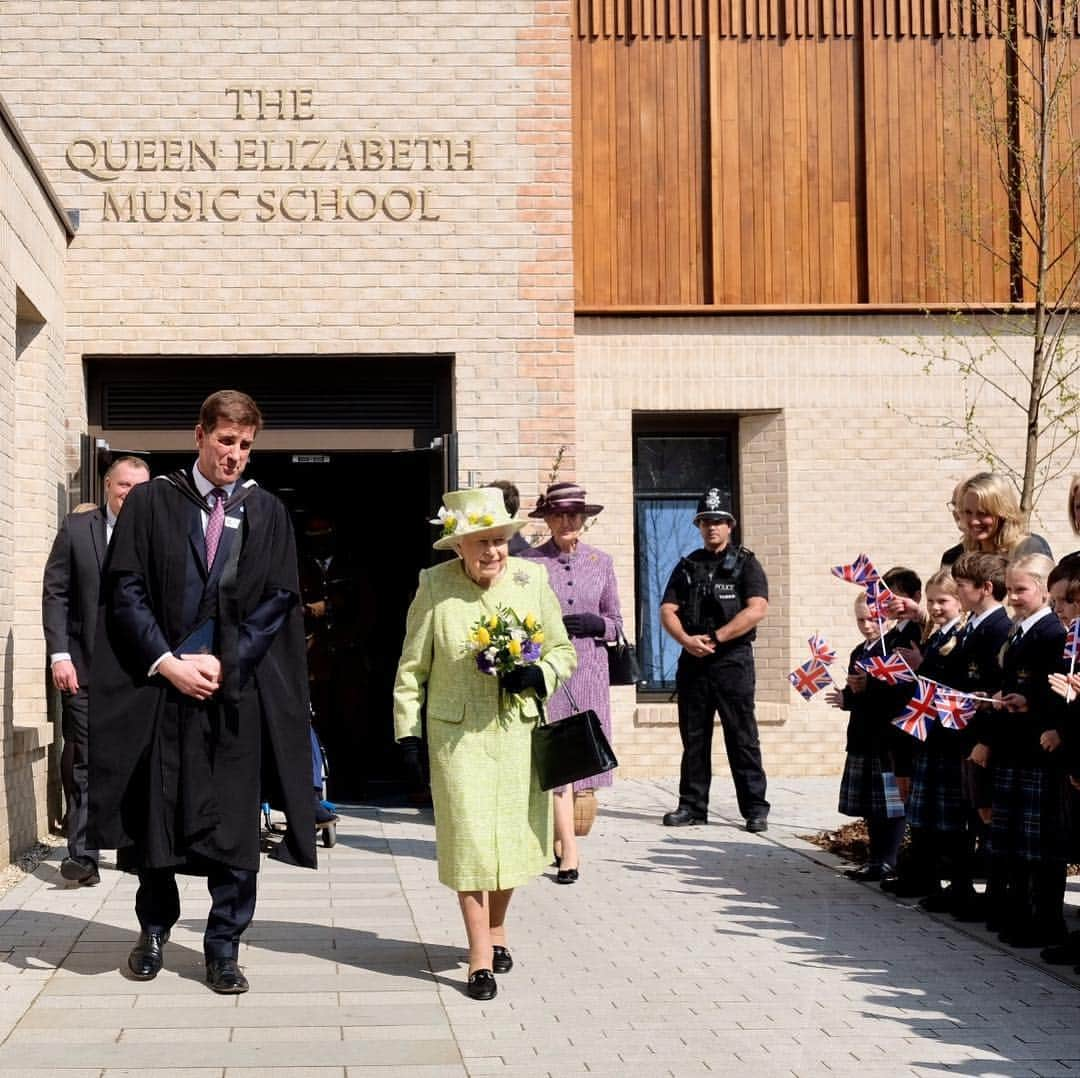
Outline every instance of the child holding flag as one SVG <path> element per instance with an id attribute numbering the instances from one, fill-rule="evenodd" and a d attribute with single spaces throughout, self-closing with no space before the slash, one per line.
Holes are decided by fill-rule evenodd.
<path id="1" fill-rule="evenodd" d="M 972 751 L 972 760 L 990 764 L 992 779 L 991 868 L 988 928 L 998 929 L 1001 941 L 1020 948 L 1062 943 L 1065 933 L 1063 916 L 1067 847 L 1064 834 L 1065 772 L 1061 729 L 1064 724 L 1064 702 L 1050 687 L 1049 676 L 1067 670 L 1063 657 L 1066 632 L 1048 605 L 1047 581 L 1054 565 L 1046 555 L 1033 554 L 1021 557 L 1006 568 L 1007 596 L 1014 615 L 1013 626 L 1001 654 L 1002 682 L 988 728 L 989 743 L 982 742 Z"/>
<path id="2" fill-rule="evenodd" d="M 847 732 L 845 768 L 840 787 L 839 812 L 866 819 L 871 844 L 867 864 L 844 873 L 851 879 L 875 883 L 892 876 L 905 828 L 902 800 L 896 790 L 893 755 L 895 740 L 891 720 L 901 708 L 905 689 L 867 676 L 863 663 L 892 655 L 897 647 L 915 644 L 921 636 L 918 623 L 910 620 L 887 630 L 879 611 L 873 617 L 864 594 L 855 603 L 856 624 L 865 640 L 851 654 L 846 688 L 830 692 L 826 699 L 832 705 L 850 712 Z M 884 582 L 891 592 L 918 600 L 921 596 L 921 581 L 912 570 L 894 569 L 884 574 Z"/>
<path id="3" fill-rule="evenodd" d="M 930 725 L 925 742 L 909 738 L 912 754 L 912 785 L 907 817 L 911 831 L 910 856 L 893 886 L 881 885 L 899 897 L 925 896 L 920 905 L 933 912 L 951 908 L 958 894 L 955 888 L 941 889 L 942 876 L 952 877 L 953 850 L 957 834 L 966 831 L 968 810 L 962 783 L 962 760 L 967 753 L 959 731 L 936 721 Z M 900 649 L 899 654 L 919 676 L 953 688 L 957 682 L 958 637 L 963 613 L 955 580 L 948 569 L 938 571 L 926 584 L 927 611 L 935 628 L 920 648 Z"/>
<path id="4" fill-rule="evenodd" d="M 1006 595 L 1005 576 L 1008 559 L 1001 555 L 967 551 L 953 563 L 952 572 L 967 619 L 958 637 L 955 687 L 967 693 L 989 697 L 1001 688 L 1000 654 L 1011 628 L 1011 620 L 1002 603 Z M 977 921 L 986 919 L 985 899 L 975 893 L 971 882 L 975 873 L 975 853 L 977 844 L 984 853 L 988 847 L 992 792 L 989 769 L 967 758 L 977 743 L 989 741 L 988 724 L 993 715 L 984 702 L 979 707 L 961 736 L 962 753 L 962 779 L 969 810 L 967 832 L 953 850 L 952 885 L 957 897 L 952 911 L 958 920 Z M 960 896 L 967 893 L 966 903 Z"/>

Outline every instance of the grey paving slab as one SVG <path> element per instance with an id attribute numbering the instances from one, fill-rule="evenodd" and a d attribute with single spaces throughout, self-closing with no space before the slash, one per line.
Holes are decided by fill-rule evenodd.
<path id="1" fill-rule="evenodd" d="M 574 888 L 556 887 L 550 874 L 515 894 L 509 924 L 516 965 L 493 1001 L 478 1005 L 463 993 L 466 951 L 454 896 L 436 880 L 430 814 L 408 809 L 345 811 L 337 846 L 312 874 L 269 863 L 261 876 L 259 914 L 240 951 L 253 988 L 245 997 L 217 997 L 202 982 L 201 931 L 207 900 L 201 880 L 184 883 L 182 919 L 168 948 L 165 971 L 153 983 L 128 980 L 122 971 L 135 933 L 132 879 L 110 871 L 94 890 L 59 887 L 54 864 L 46 864 L 0 902 L 0 1074 L 149 1078 L 357 1078 L 579 1075 L 645 1078 L 719 1073 L 755 1077 L 1080 1075 L 1080 993 L 1073 973 L 1043 969 L 1031 952 L 1010 953 L 981 931 L 961 928 L 839 876 L 836 862 L 797 836 L 838 824 L 834 780 L 784 780 L 769 787 L 774 809 L 765 837 L 742 832 L 730 785 L 718 780 L 708 826 L 672 832 L 659 826 L 659 816 L 674 804 L 673 783 L 623 782 L 604 792 L 598 825 L 583 845 L 582 881 Z M 1071 882 L 1068 901 L 1080 903 L 1080 882 Z"/>

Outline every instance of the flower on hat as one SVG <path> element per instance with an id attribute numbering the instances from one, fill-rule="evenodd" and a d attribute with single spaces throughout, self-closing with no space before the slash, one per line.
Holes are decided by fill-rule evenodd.
<path id="1" fill-rule="evenodd" d="M 436 525 L 441 525 L 443 536 L 453 535 L 456 531 L 459 523 L 458 515 L 452 510 L 448 510 L 444 505 L 439 510 L 436 518 L 429 522 Z"/>

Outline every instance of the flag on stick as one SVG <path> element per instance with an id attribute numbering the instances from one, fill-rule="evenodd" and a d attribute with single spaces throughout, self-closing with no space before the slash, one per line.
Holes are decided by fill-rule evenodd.
<path id="1" fill-rule="evenodd" d="M 919 678 L 914 696 L 901 714 L 891 722 L 898 728 L 922 741 L 926 740 L 929 730 L 929 724 L 938 720 L 939 715 L 936 703 L 936 683 Z"/>
<path id="2" fill-rule="evenodd" d="M 816 658 L 811 658 L 808 662 L 799 667 L 788 675 L 789 680 L 797 692 L 808 701 L 818 692 L 832 684 L 832 678 L 825 664 Z"/>
<path id="3" fill-rule="evenodd" d="M 843 580 L 861 585 L 879 580 L 879 575 L 866 553 L 860 553 L 852 564 L 835 566 L 831 570 L 832 574 Z"/>
<path id="4" fill-rule="evenodd" d="M 809 642 L 812 658 L 816 659 L 827 665 L 832 664 L 836 659 L 836 654 L 835 650 L 831 649 L 825 640 L 820 634 L 815 632 L 809 639 Z"/>
<path id="5" fill-rule="evenodd" d="M 967 726 L 976 711 L 976 702 L 972 695 L 949 689 L 947 686 L 935 685 L 935 699 L 938 711 L 938 716 L 942 726 L 948 729 L 961 730 Z"/>
<path id="6" fill-rule="evenodd" d="M 859 661 L 859 665 L 871 676 L 892 686 L 902 683 L 909 683 L 917 680 L 916 674 L 899 654 L 895 652 L 884 658 L 876 655 Z"/>
<path id="7" fill-rule="evenodd" d="M 889 616 L 888 607 L 889 603 L 895 599 L 895 595 L 882 581 L 871 581 L 866 586 L 866 600 L 870 616 L 880 621 L 888 620 Z"/>

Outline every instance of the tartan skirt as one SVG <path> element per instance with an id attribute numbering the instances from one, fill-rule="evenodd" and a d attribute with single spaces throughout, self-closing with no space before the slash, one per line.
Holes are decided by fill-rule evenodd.
<path id="1" fill-rule="evenodd" d="M 993 860 L 1000 864 L 1015 861 L 1030 863 L 1065 860 L 1069 851 L 1069 813 L 1066 792 L 1067 779 L 1058 768 L 998 766 L 992 768 L 993 785 L 990 853 Z"/>
<path id="2" fill-rule="evenodd" d="M 846 754 L 845 766 L 840 787 L 838 811 L 846 815 L 858 817 L 887 817 L 887 810 L 884 785 L 882 760 L 877 752 L 850 752 Z"/>
<path id="3" fill-rule="evenodd" d="M 916 754 L 912 779 L 912 790 L 908 806 L 908 818 L 911 826 L 941 833 L 956 833 L 966 830 L 971 811 L 963 782 L 963 759 L 957 754 L 948 754 L 924 749 Z"/>

